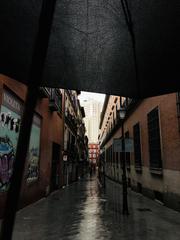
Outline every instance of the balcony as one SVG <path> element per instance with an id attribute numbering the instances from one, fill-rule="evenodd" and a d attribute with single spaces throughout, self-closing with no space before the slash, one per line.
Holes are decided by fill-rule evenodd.
<path id="1" fill-rule="evenodd" d="M 62 107 L 62 96 L 59 90 L 60 89 L 50 89 L 49 102 L 49 107 L 51 111 L 61 111 Z"/>
<path id="2" fill-rule="evenodd" d="M 69 99 L 73 108 L 74 108 L 75 113 L 77 113 L 77 102 L 75 96 L 72 95 L 72 91 L 70 90 L 66 90 L 66 92 L 69 97 Z"/>
<path id="3" fill-rule="evenodd" d="M 65 112 L 65 121 L 66 123 L 75 134 L 76 136 L 77 134 L 77 122 L 74 116 L 67 110 Z"/>

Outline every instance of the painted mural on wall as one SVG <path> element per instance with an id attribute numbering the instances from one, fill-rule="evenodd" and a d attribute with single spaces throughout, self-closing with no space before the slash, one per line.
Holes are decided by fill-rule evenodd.
<path id="1" fill-rule="evenodd" d="M 20 124 L 22 113 L 22 109 L 23 107 L 22 102 L 8 91 L 4 89 L 1 108 L 0 115 L 0 191 L 7 191 L 12 173 L 13 169 L 13 165 L 17 144 L 19 134 Z M 41 119 L 35 115 L 34 117 L 32 129 L 31 133 L 31 137 L 28 155 L 28 166 L 27 181 L 30 182 L 38 179 L 39 152 L 40 144 L 40 123 Z"/>

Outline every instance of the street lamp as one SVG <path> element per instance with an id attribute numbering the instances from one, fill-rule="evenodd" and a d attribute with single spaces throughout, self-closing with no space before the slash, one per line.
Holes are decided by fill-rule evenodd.
<path id="1" fill-rule="evenodd" d="M 121 107 L 119 111 L 119 116 L 121 120 L 125 120 L 124 119 L 126 115 L 126 108 L 125 107 Z"/>
<path id="2" fill-rule="evenodd" d="M 126 170 L 125 153 L 125 147 L 124 130 L 124 121 L 126 114 L 126 108 L 124 106 L 120 106 L 119 115 L 119 116 L 121 120 L 122 139 L 122 168 L 123 174 L 122 172 L 122 177 L 123 193 L 122 191 L 123 195 L 123 215 L 127 215 L 129 214 L 128 207 L 127 190 L 127 183 Z"/>
<path id="3" fill-rule="evenodd" d="M 105 162 L 106 154 L 105 156 L 106 151 L 104 147 L 103 149 L 99 150 L 101 151 L 101 159 L 102 169 L 103 173 L 102 171 L 103 177 L 103 186 L 105 190 L 106 187 L 106 182 L 105 177 L 106 179 L 105 174 Z"/>

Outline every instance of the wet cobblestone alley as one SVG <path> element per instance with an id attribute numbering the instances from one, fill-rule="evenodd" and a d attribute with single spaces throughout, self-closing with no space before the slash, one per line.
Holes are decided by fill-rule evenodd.
<path id="1" fill-rule="evenodd" d="M 107 198 L 104 194 L 100 192 L 96 177 L 92 179 L 85 179 L 52 194 L 48 197 L 19 211 L 17 217 L 14 231 L 13 240 L 34 240 L 38 239 L 59 240 L 61 239 L 66 240 L 111 240 L 127 239 L 130 240 L 153 240 L 157 239 L 170 240 L 180 240 L 180 213 L 165 207 L 141 195 L 131 191 L 129 191 L 129 206 L 130 216 L 123 216 L 120 211 L 120 207 L 113 206 L 112 201 Z"/>

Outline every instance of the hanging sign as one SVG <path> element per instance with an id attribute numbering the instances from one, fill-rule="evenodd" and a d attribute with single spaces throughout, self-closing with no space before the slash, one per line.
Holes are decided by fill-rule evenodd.
<path id="1" fill-rule="evenodd" d="M 119 139 L 113 139 L 113 151 L 116 152 L 122 152 L 122 139 L 118 138 Z M 126 138 L 125 141 L 125 152 L 134 152 L 133 139 L 129 138 Z"/>
<path id="2" fill-rule="evenodd" d="M 134 146 L 133 139 L 131 138 L 126 138 L 125 141 L 125 152 L 134 152 Z"/>
<path id="3" fill-rule="evenodd" d="M 113 139 L 113 151 L 116 152 L 122 152 L 122 143 L 121 139 L 117 138 L 119 139 Z"/>

